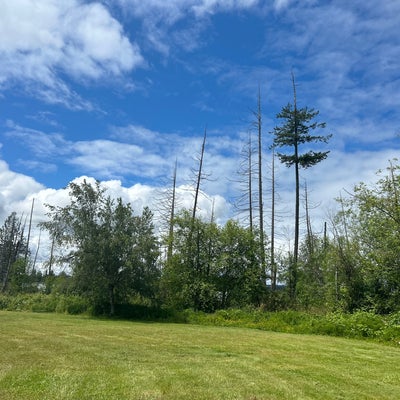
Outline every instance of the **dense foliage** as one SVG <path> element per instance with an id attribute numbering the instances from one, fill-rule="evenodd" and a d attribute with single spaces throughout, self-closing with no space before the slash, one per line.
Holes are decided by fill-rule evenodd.
<path id="1" fill-rule="evenodd" d="M 165 264 L 161 281 L 164 299 L 167 305 L 180 309 L 191 308 L 196 310 L 211 311 L 221 308 L 226 308 L 234 306 L 259 305 L 262 301 L 265 284 L 264 271 L 260 268 L 259 248 L 256 236 L 248 229 L 241 227 L 236 221 L 229 221 L 222 227 L 217 226 L 213 221 L 209 223 L 196 219 L 193 226 L 191 216 L 186 211 L 175 219 L 174 254 Z"/>
<path id="2" fill-rule="evenodd" d="M 100 306 L 108 301 L 110 308 L 110 314 L 114 315 L 116 302 L 125 302 L 130 296 L 136 294 L 154 298 L 154 286 L 160 272 L 157 267 L 158 251 L 157 241 L 153 233 L 152 215 L 149 209 L 145 208 L 140 216 L 133 215 L 133 211 L 129 204 L 124 204 L 119 197 L 116 202 L 106 195 L 99 183 L 93 186 L 84 181 L 81 185 L 70 183 L 70 204 L 64 207 L 56 207 L 50 206 L 50 221 L 43 224 L 49 231 L 54 240 L 63 245 L 70 247 L 69 259 L 73 274 L 74 282 L 73 286 L 76 291 L 90 299 L 94 304 Z"/>
<path id="3" fill-rule="evenodd" d="M 12 212 L 0 229 L 0 257 L 1 291 L 6 294 L 37 292 L 61 296 L 76 296 L 84 301 L 85 307 L 78 300 L 69 307 L 110 314 L 127 312 L 129 305 L 136 304 L 176 310 L 190 309 L 211 312 L 222 309 L 254 307 L 266 310 L 293 309 L 323 312 L 345 312 L 370 311 L 375 313 L 388 314 L 400 311 L 400 205 L 399 201 L 400 167 L 391 164 L 386 171 L 380 171 L 376 184 L 371 186 L 360 183 L 346 199 L 339 199 L 340 211 L 331 221 L 331 234 L 316 235 L 309 232 L 302 240 L 297 265 L 297 281 L 295 302 L 287 289 L 289 280 L 288 267 L 293 260 L 290 253 L 278 256 L 280 285 L 274 289 L 269 284 L 269 277 L 260 260 L 259 233 L 232 220 L 223 225 L 193 217 L 189 211 L 184 210 L 173 217 L 173 236 L 167 233 L 165 239 L 155 236 L 151 211 L 145 208 L 139 215 L 120 199 L 113 200 L 99 184 L 70 184 L 70 203 L 63 207 L 49 206 L 49 220 L 43 225 L 49 232 L 56 247 L 64 249 L 60 254 L 50 254 L 54 265 L 58 262 L 69 266 L 68 273 L 54 274 L 53 270 L 39 271 L 33 267 L 21 219 Z M 165 255 L 168 245 L 172 251 Z"/>

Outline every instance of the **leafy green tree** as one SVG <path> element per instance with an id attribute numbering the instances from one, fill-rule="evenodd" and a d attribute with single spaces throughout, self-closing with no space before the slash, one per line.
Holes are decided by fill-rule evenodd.
<path id="1" fill-rule="evenodd" d="M 250 228 L 243 228 L 236 221 L 229 220 L 220 230 L 219 239 L 220 247 L 217 260 L 217 286 L 219 294 L 221 308 L 238 307 L 250 305 L 259 305 L 262 301 L 265 290 L 265 272 L 260 261 L 259 246 L 259 240 Z"/>
<path id="2" fill-rule="evenodd" d="M 64 207 L 49 206 L 50 210 L 49 215 L 50 221 L 43 224 L 60 244 L 71 247 L 69 257 L 76 287 L 82 294 L 90 298 L 95 304 L 100 305 L 108 301 L 111 315 L 115 314 L 115 306 L 117 302 L 125 301 L 130 295 L 135 293 L 149 297 L 159 273 L 157 266 L 158 250 L 157 241 L 153 233 L 152 215 L 148 208 L 144 210 L 141 216 L 134 216 L 130 204 L 124 204 L 120 198 L 115 201 L 105 194 L 105 190 L 98 182 L 93 186 L 85 181 L 81 184 L 70 183 L 70 204 Z"/>
<path id="3" fill-rule="evenodd" d="M 313 237 L 307 236 L 300 246 L 298 265 L 297 299 L 299 304 L 306 309 L 312 307 L 323 307 L 326 302 L 326 246 L 323 240 L 315 235 L 311 236 Z"/>
<path id="4" fill-rule="evenodd" d="M 211 222 L 204 222 L 197 218 L 194 221 L 188 211 L 184 211 L 175 218 L 175 238 L 173 256 L 168 259 L 163 270 L 162 283 L 162 291 L 165 301 L 171 306 L 182 309 L 189 308 L 205 311 L 212 311 L 218 308 L 225 308 L 234 306 L 259 305 L 262 301 L 265 290 L 265 275 L 260 262 L 259 243 L 259 237 L 249 228 L 243 228 L 237 222 L 229 221 L 222 228 Z M 193 253 L 187 254 L 188 247 L 194 249 Z M 192 244 L 188 246 L 188 240 L 192 240 Z"/>
<path id="5" fill-rule="evenodd" d="M 391 164 L 386 171 L 386 175 L 382 176 L 382 171 L 377 172 L 381 177 L 371 188 L 364 183 L 355 186 L 353 195 L 345 202 L 345 210 L 348 214 L 350 219 L 349 234 L 353 246 L 358 250 L 353 252 L 353 258 L 356 258 L 361 282 L 358 286 L 362 284 L 363 306 L 368 307 L 382 313 L 399 310 L 400 298 L 400 191 L 400 166 Z"/>
<path id="6" fill-rule="evenodd" d="M 319 151 L 309 150 L 303 153 L 300 152 L 301 145 L 307 144 L 308 146 L 320 142 L 326 143 L 329 139 L 331 135 L 325 136 L 310 134 L 316 129 L 323 129 L 327 124 L 313 121 L 320 113 L 313 109 L 297 107 L 296 87 L 293 73 L 292 78 L 294 94 L 294 104 L 289 104 L 282 108 L 281 112 L 277 114 L 277 118 L 283 121 L 281 125 L 274 128 L 273 148 L 276 149 L 282 148 L 289 149 L 288 152 L 275 152 L 280 161 L 288 167 L 294 166 L 295 174 L 295 235 L 294 242 L 293 261 L 290 266 L 289 275 L 289 289 L 292 299 L 296 296 L 297 275 L 297 266 L 299 250 L 300 200 L 300 168 L 309 168 L 319 163 L 327 157 L 329 151 Z"/>
<path id="7" fill-rule="evenodd" d="M 24 258 L 20 257 L 13 264 L 11 270 L 11 274 L 8 286 L 9 293 L 13 294 L 33 291 L 32 283 L 32 279 L 34 276 L 27 273 L 27 263 Z"/>
<path id="8" fill-rule="evenodd" d="M 2 292 L 5 292 L 12 277 L 13 272 L 17 271 L 20 275 L 22 266 L 24 267 L 23 273 L 26 274 L 26 262 L 13 268 L 15 263 L 21 258 L 25 258 L 25 254 L 28 252 L 24 232 L 24 228 L 20 219 L 15 212 L 12 212 L 6 219 L 3 225 L 0 229 L 0 288 Z"/>
<path id="9" fill-rule="evenodd" d="M 167 261 L 163 270 L 162 286 L 163 296 L 168 305 L 181 309 L 188 308 L 205 311 L 212 311 L 217 307 L 218 299 L 215 281 L 215 268 L 218 245 L 218 228 L 215 223 L 208 223 L 196 218 L 187 210 L 184 210 L 175 217 L 174 226 L 175 226 L 173 255 Z"/>

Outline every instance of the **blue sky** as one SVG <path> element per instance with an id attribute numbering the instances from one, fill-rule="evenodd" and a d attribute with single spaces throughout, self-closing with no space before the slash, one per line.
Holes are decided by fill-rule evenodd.
<path id="1" fill-rule="evenodd" d="M 205 199 L 202 210 L 209 210 L 209 199 L 214 197 L 218 215 L 223 219 L 234 215 L 229 202 L 238 192 L 234 182 L 241 150 L 253 120 L 252 110 L 256 110 L 258 85 L 262 96 L 265 174 L 271 161 L 269 147 L 277 112 L 292 99 L 291 70 L 296 76 L 298 105 L 320 110 L 319 120 L 327 123 L 326 134 L 333 133 L 332 138 L 324 150 L 330 150 L 329 159 L 302 174 L 302 182 L 307 182 L 312 202 L 319 207 L 312 211 L 319 226 L 332 206 L 334 198 L 360 181 L 374 182 L 376 170 L 385 168 L 399 152 L 400 116 L 400 42 L 398 31 L 400 24 L 400 2 L 396 0 L 375 1 L 369 0 L 297 0 L 113 0 L 95 1 L 71 0 L 0 0 L 0 221 L 12 211 L 28 212 L 32 198 L 36 199 L 35 219 L 44 219 L 42 202 L 64 204 L 66 196 L 64 188 L 71 180 L 89 177 L 103 181 L 115 195 L 119 195 L 137 207 L 157 202 L 154 187 L 162 187 L 171 174 L 174 162 L 178 158 L 178 183 L 182 188 L 182 203 L 191 206 L 185 193 L 206 126 L 208 134 L 204 168 L 214 178 L 204 183 Z M 278 165 L 277 176 L 280 206 L 284 215 L 291 215 L 293 206 L 293 171 Z"/>

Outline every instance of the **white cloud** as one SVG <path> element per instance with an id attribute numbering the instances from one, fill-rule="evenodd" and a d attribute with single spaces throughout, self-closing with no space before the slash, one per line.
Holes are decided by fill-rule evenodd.
<path id="1" fill-rule="evenodd" d="M 201 16 L 207 14 L 212 14 L 219 11 L 227 11 L 238 10 L 249 9 L 255 6 L 259 3 L 259 0 L 201 0 L 193 3 L 192 9 L 196 15 Z"/>
<path id="2" fill-rule="evenodd" d="M 66 206 L 70 201 L 68 188 L 57 189 L 46 188 L 28 176 L 11 171 L 6 163 L 0 159 L 0 227 L 11 213 L 15 211 L 24 221 L 29 218 L 33 200 L 34 202 L 30 248 L 34 255 L 39 245 L 38 266 L 43 262 L 49 259 L 51 244 L 47 232 L 40 232 L 39 223 L 47 220 L 48 209 L 45 204 L 61 207 Z M 159 202 L 162 198 L 160 188 L 141 184 L 136 184 L 129 187 L 123 186 L 119 180 L 105 180 L 100 183 L 112 198 L 121 197 L 124 202 L 131 204 L 135 214 L 140 214 L 147 205 L 154 213 L 154 220 L 157 231 L 160 227 Z M 224 198 L 220 196 L 211 197 L 203 194 L 199 199 L 199 216 L 209 220 L 211 216 L 214 198 L 214 214 L 217 222 L 224 222 L 228 216 L 227 214 L 228 206 Z M 177 187 L 177 193 L 180 205 L 189 208 L 193 205 L 193 192 L 186 187 Z M 96 180 L 91 176 L 84 175 L 74 179 L 72 182 L 79 184 L 86 180 L 89 184 L 94 184 Z"/>
<path id="3" fill-rule="evenodd" d="M 119 22 L 113 18 L 105 7 L 98 3 L 86 4 L 79 0 L 66 0 L 61 2 L 57 0 L 0 0 L 0 75 L 0 89 L 8 88 L 23 81 L 28 91 L 50 103 L 62 103 L 70 108 L 90 109 L 94 107 L 73 91 L 62 77 L 61 72 L 78 81 L 85 82 L 111 76 L 120 76 L 143 63 L 143 58 L 137 45 L 129 40 Z"/>
<path id="4" fill-rule="evenodd" d="M 167 1 L 163 0 L 148 0 L 144 2 L 140 0 L 110 0 L 105 3 L 118 3 L 127 12 L 131 13 L 136 16 L 156 18 L 164 21 L 166 24 L 171 25 L 188 14 L 194 14 L 200 17 L 206 14 L 211 14 L 217 11 L 225 11 L 247 9 L 254 7 L 261 1 L 257 0 L 171 0 Z"/>
<path id="5" fill-rule="evenodd" d="M 9 119 L 6 123 L 8 130 L 5 134 L 8 137 L 14 139 L 18 139 L 19 143 L 24 143 L 36 157 L 41 157 L 45 158 L 50 157 L 57 157 L 63 155 L 68 154 L 70 145 L 67 140 L 65 140 L 63 136 L 57 132 L 48 134 L 43 132 L 18 125 Z"/>
<path id="6" fill-rule="evenodd" d="M 147 0 L 104 0 L 108 4 L 117 4 L 123 9 L 125 13 L 134 17 L 141 21 L 147 42 L 149 46 L 163 55 L 168 57 L 172 46 L 178 46 L 187 51 L 191 51 L 198 47 L 200 40 L 200 32 L 204 31 L 207 24 L 207 18 L 211 15 L 221 12 L 225 12 L 239 10 L 251 10 L 261 2 L 257 0 Z M 185 19 L 184 27 L 176 28 L 177 23 Z"/>
<path id="7" fill-rule="evenodd" d="M 327 213 L 337 208 L 334 199 L 347 191 L 351 191 L 354 185 L 362 181 L 372 185 L 376 180 L 375 172 L 388 166 L 388 162 L 396 157 L 397 153 L 395 149 L 375 151 L 357 151 L 350 154 L 337 150 L 330 153 L 328 159 L 310 169 L 301 171 L 302 185 L 306 181 L 308 186 L 310 203 L 319 206 L 310 210 L 313 225 L 316 231 L 321 231 L 324 221 L 330 221 Z M 13 211 L 25 216 L 29 215 L 32 202 L 35 198 L 32 239 L 32 251 L 39 237 L 38 223 L 46 219 L 46 204 L 65 206 L 69 200 L 67 189 L 57 189 L 46 188 L 30 177 L 10 171 L 7 164 L 0 160 L 0 224 Z M 161 199 L 162 188 L 138 183 L 131 186 L 124 186 L 120 180 L 103 180 L 102 184 L 113 198 L 120 197 L 126 202 L 131 203 L 135 212 L 139 214 L 145 205 L 154 211 L 157 224 L 160 220 L 158 212 Z M 293 224 L 294 184 L 293 168 L 287 168 L 277 162 L 276 184 L 278 202 L 277 206 L 278 218 L 276 229 L 281 245 L 285 244 L 285 235 Z M 226 197 L 234 187 L 223 186 L 220 181 L 205 183 L 199 199 L 199 215 L 206 220 L 210 220 L 213 204 L 215 217 L 218 223 L 223 223 L 233 215 L 234 210 L 229 204 Z M 233 174 L 237 163 L 233 158 L 225 158 L 221 155 L 208 154 L 210 164 L 219 167 L 218 174 L 224 177 L 228 174 Z M 193 188 L 187 184 L 178 186 L 177 190 L 180 206 L 190 209 L 193 204 Z M 265 196 L 264 200 L 265 208 L 266 228 L 268 231 L 269 199 L 269 180 L 266 159 L 265 162 Z M 40 256 L 43 260 L 48 256 L 50 245 L 47 236 L 42 233 Z M 96 181 L 90 174 L 74 179 L 74 183 L 80 183 L 85 179 L 92 184 Z"/>
<path id="8" fill-rule="evenodd" d="M 11 171 L 8 166 L 7 163 L 0 159 L 0 221 L 7 217 L 13 211 L 17 211 L 18 205 L 33 193 L 41 190 L 45 187 L 28 176 Z"/>
<path id="9" fill-rule="evenodd" d="M 135 145 L 105 140 L 96 140 L 92 141 L 83 141 L 73 144 L 74 152 L 66 162 L 78 166 L 79 169 L 103 178 L 116 178 L 124 176 L 139 176 L 145 179 L 150 177 L 153 178 L 162 175 L 165 170 L 165 161 L 161 156 L 143 148 Z"/>
<path id="10" fill-rule="evenodd" d="M 274 3 L 274 8 L 278 11 L 279 11 L 289 6 L 289 4 L 294 0 L 275 0 Z"/>
<path id="11" fill-rule="evenodd" d="M 193 183 L 198 165 L 197 157 L 201 149 L 202 136 L 186 136 L 175 133 L 162 133 L 137 125 L 130 125 L 123 127 L 111 127 L 111 136 L 114 140 L 106 139 L 87 140 L 74 142 L 66 139 L 58 132 L 48 133 L 24 127 L 16 124 L 12 121 L 8 121 L 7 126 L 9 130 L 6 135 L 29 149 L 32 157 L 19 161 L 26 167 L 39 169 L 43 171 L 55 171 L 56 164 L 72 165 L 79 174 L 85 174 L 94 176 L 98 179 L 123 179 L 129 182 L 133 179 L 144 182 L 152 181 L 154 185 L 163 185 L 169 178 L 176 159 L 178 163 L 178 175 L 177 179 L 179 185 Z M 227 177 L 232 177 L 235 173 L 237 166 L 236 158 L 241 150 L 241 143 L 238 137 L 210 131 L 208 135 L 204 160 L 203 172 L 207 175 L 211 174 L 210 179 L 203 182 L 204 190 L 213 195 L 227 195 L 231 190 L 231 182 Z"/>

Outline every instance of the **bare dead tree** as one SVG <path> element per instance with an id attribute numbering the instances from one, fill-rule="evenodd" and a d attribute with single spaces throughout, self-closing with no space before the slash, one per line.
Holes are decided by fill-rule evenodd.
<path id="1" fill-rule="evenodd" d="M 177 176 L 178 162 L 176 158 L 171 177 L 166 182 L 163 188 L 157 189 L 157 199 L 156 214 L 159 221 L 160 230 L 163 237 L 165 237 L 166 251 L 166 261 L 170 260 L 173 252 L 174 238 L 174 228 L 176 211 L 179 206 L 179 202 L 177 190 Z"/>
<path id="2" fill-rule="evenodd" d="M 176 159 L 175 163 L 173 175 L 172 180 L 172 188 L 171 199 L 170 212 L 169 223 L 168 244 L 167 257 L 167 261 L 170 260 L 173 252 L 174 230 L 175 209 L 176 201 L 176 191 L 177 169 L 177 161 Z"/>
<path id="3" fill-rule="evenodd" d="M 314 250 L 314 241 L 312 228 L 309 210 L 310 210 L 309 200 L 308 195 L 307 183 L 305 181 L 304 188 L 304 199 L 305 213 L 307 232 L 307 242 L 306 240 L 308 252 L 310 256 L 313 254 Z"/>
<path id="4" fill-rule="evenodd" d="M 240 186 L 239 190 L 240 192 L 239 196 L 235 199 L 234 206 L 239 216 L 243 217 L 243 222 L 247 223 L 251 232 L 253 232 L 254 224 L 254 214 L 256 207 L 255 203 L 256 199 L 256 194 L 254 191 L 253 182 L 254 178 L 257 174 L 255 168 L 254 158 L 255 150 L 253 146 L 252 135 L 251 129 L 248 132 L 248 140 L 244 145 L 240 155 L 241 159 L 238 170 L 236 171 L 238 178 L 235 180 Z"/>
<path id="5" fill-rule="evenodd" d="M 270 246 L 271 268 L 271 289 L 274 290 L 276 289 L 277 279 L 277 266 L 275 260 L 275 151 L 272 145 L 272 157 L 271 180 L 271 228 Z"/>
<path id="6" fill-rule="evenodd" d="M 196 218 L 200 193 L 201 184 L 204 179 L 208 179 L 208 175 L 203 172 L 204 157 L 205 153 L 205 148 L 207 136 L 207 130 L 205 129 L 202 143 L 200 153 L 198 157 L 198 166 L 197 170 L 193 170 L 194 178 L 195 181 L 194 186 L 194 200 L 191 220 L 188 237 L 187 252 L 187 257 L 189 265 L 199 271 L 200 267 L 199 263 L 200 261 L 199 235 L 198 232 L 195 238 L 194 238 L 196 223 Z"/>
<path id="7" fill-rule="evenodd" d="M 28 229 L 28 233 L 26 246 L 24 259 L 26 264 L 29 251 L 30 236 L 31 234 L 32 219 L 34 207 L 34 203 L 35 199 L 33 197 L 31 207 L 29 223 Z"/>
<path id="8" fill-rule="evenodd" d="M 37 245 L 34 259 L 32 265 L 32 270 L 34 271 L 36 268 L 36 264 L 38 256 L 40 246 L 41 238 L 41 234 L 42 230 L 40 228 L 38 241 Z"/>
<path id="9" fill-rule="evenodd" d="M 263 171 L 262 158 L 262 121 L 261 98 L 261 91 L 259 85 L 258 96 L 258 101 L 257 110 L 254 114 L 256 118 L 256 124 L 258 136 L 258 189 L 259 213 L 260 247 L 260 258 L 263 269 L 265 265 L 265 250 L 264 227 L 264 217 L 263 194 L 263 176 L 262 169 Z"/>
<path id="10" fill-rule="evenodd" d="M 204 133 L 203 140 L 199 157 L 199 164 L 196 176 L 194 197 L 194 201 L 192 213 L 192 223 L 193 223 L 196 217 L 197 208 L 200 189 L 200 187 L 201 183 L 204 178 L 203 171 L 203 167 L 204 157 L 205 147 L 207 135 L 207 130 L 205 129 Z"/>

